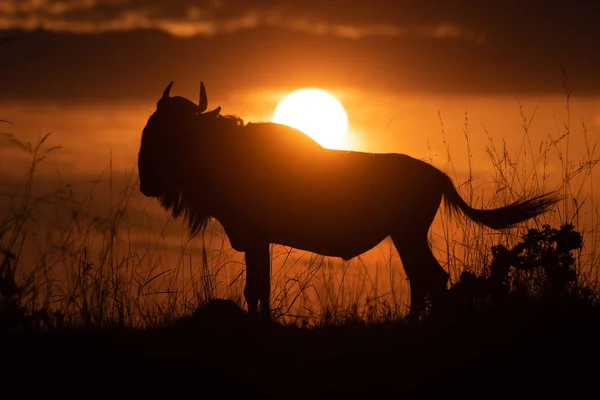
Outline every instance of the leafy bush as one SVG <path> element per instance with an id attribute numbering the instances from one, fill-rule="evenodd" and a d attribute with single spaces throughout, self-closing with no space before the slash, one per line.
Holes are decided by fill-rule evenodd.
<path id="1" fill-rule="evenodd" d="M 582 235 L 570 224 L 566 224 L 557 229 L 544 224 L 542 229 L 530 229 L 515 246 L 509 249 L 503 245 L 492 246 L 492 261 L 484 276 L 477 276 L 468 270 L 461 273 L 460 280 L 449 290 L 449 301 L 453 308 L 466 309 L 472 308 L 479 304 L 500 305 L 509 301 L 526 301 L 563 302 L 576 299 L 595 300 L 594 291 L 590 288 L 579 282 L 573 252 L 582 249 Z"/>

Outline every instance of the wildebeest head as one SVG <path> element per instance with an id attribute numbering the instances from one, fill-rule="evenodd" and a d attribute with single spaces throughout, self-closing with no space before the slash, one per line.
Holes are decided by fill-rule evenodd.
<path id="1" fill-rule="evenodd" d="M 161 198 L 165 207 L 173 206 L 172 202 L 177 202 L 180 194 L 181 187 L 178 181 L 182 172 L 181 163 L 185 151 L 189 149 L 190 140 L 194 140 L 194 136 L 199 134 L 198 130 L 202 123 L 216 119 L 222 107 L 206 112 L 208 103 L 205 87 L 201 82 L 199 105 L 187 99 L 179 96 L 170 97 L 170 92 L 173 81 L 166 88 L 157 103 L 157 109 L 150 117 L 143 131 L 138 159 L 140 190 L 145 196 Z"/>

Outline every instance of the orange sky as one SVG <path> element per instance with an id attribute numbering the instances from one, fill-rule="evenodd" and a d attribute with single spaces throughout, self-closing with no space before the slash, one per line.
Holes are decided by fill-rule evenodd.
<path id="1" fill-rule="evenodd" d="M 468 118 L 467 127 L 476 171 L 488 168 L 486 148 L 490 143 L 485 128 L 491 137 L 498 141 L 505 139 L 508 147 L 515 152 L 524 134 L 521 107 L 525 117 L 529 119 L 533 116 L 529 136 L 535 145 L 550 137 L 557 138 L 564 133 L 567 120 L 566 96 L 481 96 L 380 93 L 325 86 L 341 100 L 347 110 L 350 124 L 348 146 L 352 150 L 372 152 L 403 152 L 423 159 L 435 154 L 434 162 L 443 163 L 446 158 L 442 132 L 442 124 L 456 166 L 463 169 L 466 165 L 465 112 Z M 14 125 L 4 125 L 4 130 L 30 140 L 48 132 L 52 132 L 51 143 L 64 147 L 51 159 L 67 167 L 76 166 L 77 172 L 97 173 L 107 166 L 112 150 L 113 166 L 121 170 L 134 168 L 142 128 L 155 106 L 155 100 L 146 101 L 94 101 L 65 104 L 59 104 L 47 101 L 17 101 L 1 104 L 5 115 Z M 261 88 L 252 91 L 234 92 L 228 96 L 211 97 L 208 85 L 209 99 L 212 106 L 223 105 L 223 112 L 239 115 L 248 122 L 269 120 L 278 101 L 291 89 Z M 587 130 L 588 140 L 592 144 L 600 135 L 600 98 L 574 96 L 571 100 L 571 155 L 575 162 L 585 153 L 584 123 Z M 10 166 L 12 150 L 5 148 L 6 156 L 2 162 Z"/>

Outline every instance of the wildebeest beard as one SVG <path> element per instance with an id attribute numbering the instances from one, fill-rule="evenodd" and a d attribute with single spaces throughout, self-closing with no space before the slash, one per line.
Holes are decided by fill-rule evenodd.
<path id="1" fill-rule="evenodd" d="M 175 218 L 182 217 L 186 221 L 189 232 L 192 237 L 195 236 L 204 230 L 210 216 L 206 207 L 201 207 L 198 201 L 194 206 L 186 197 L 184 191 L 175 189 L 166 192 L 159 198 L 161 206 L 166 210 L 171 212 L 172 216 Z"/>

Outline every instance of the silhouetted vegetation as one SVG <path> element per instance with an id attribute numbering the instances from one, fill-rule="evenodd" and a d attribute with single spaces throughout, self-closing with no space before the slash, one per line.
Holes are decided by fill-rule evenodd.
<path id="1" fill-rule="evenodd" d="M 582 283 L 578 278 L 575 263 L 576 259 L 573 253 L 582 249 L 582 237 L 570 223 L 556 229 L 544 224 L 541 230 L 535 228 L 528 231 L 521 240 L 509 249 L 503 245 L 493 246 L 491 250 L 493 258 L 485 274 L 479 276 L 469 271 L 462 272 L 459 281 L 450 289 L 448 299 L 451 308 L 455 311 L 473 309 L 477 307 L 492 306 L 501 307 L 512 302 L 522 306 L 532 302 L 562 304 L 576 301 L 582 302 L 589 306 L 596 306 L 598 298 L 595 289 Z"/>

